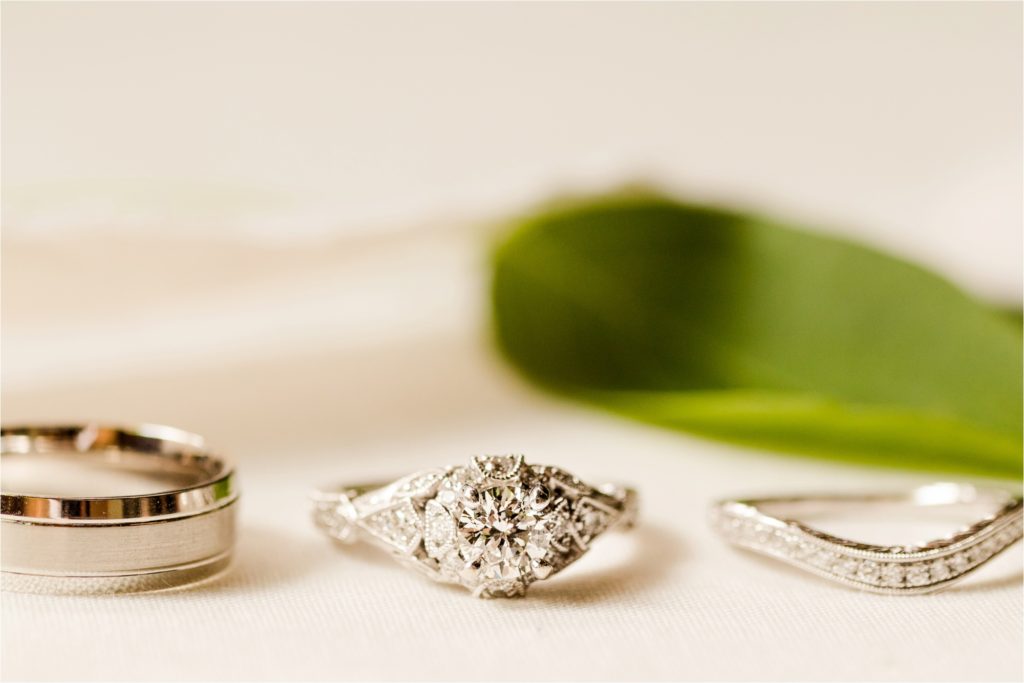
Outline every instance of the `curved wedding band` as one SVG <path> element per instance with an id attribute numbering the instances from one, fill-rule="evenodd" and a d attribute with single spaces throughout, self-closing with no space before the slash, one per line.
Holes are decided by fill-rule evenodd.
<path id="1" fill-rule="evenodd" d="M 610 485 L 596 488 L 555 467 L 526 464 L 521 456 L 485 456 L 474 458 L 468 466 L 422 471 L 390 483 L 339 487 L 314 493 L 316 523 L 334 538 L 347 542 L 366 540 L 391 552 L 400 562 L 442 582 L 462 585 L 480 597 L 510 597 L 524 594 L 530 583 L 553 575 L 583 555 L 597 536 L 611 528 L 632 526 L 636 512 L 636 493 L 630 489 Z"/>
<path id="2" fill-rule="evenodd" d="M 902 495 L 831 495 L 720 501 L 712 506 L 710 518 L 713 527 L 727 542 L 777 558 L 827 578 L 871 592 L 890 594 L 915 594 L 940 590 L 958 581 L 983 565 L 1022 537 L 1022 498 L 997 489 L 979 489 L 969 485 L 940 483 L 921 487 Z M 982 505 L 989 513 L 974 523 L 944 538 L 915 544 L 894 546 L 873 545 L 837 537 L 811 527 L 797 519 L 823 510 L 840 508 L 864 511 L 866 507 L 893 503 L 917 506 Z"/>
<path id="3" fill-rule="evenodd" d="M 150 590 L 180 585 L 211 576 L 227 566 L 234 543 L 236 493 L 232 465 L 206 451 L 201 437 L 168 427 L 146 425 L 131 430 L 87 424 L 83 426 L 3 427 L 2 446 L 5 481 L 0 503 L 3 589 L 27 592 L 112 592 Z M 72 478 L 68 471 L 132 476 L 160 489 L 122 495 L 80 496 L 82 480 Z M 46 491 L 7 491 L 8 474 L 14 467 L 41 468 L 48 482 Z M 54 495 L 54 487 L 62 482 L 61 495 Z M 63 495 L 65 488 L 74 492 L 71 496 Z"/>

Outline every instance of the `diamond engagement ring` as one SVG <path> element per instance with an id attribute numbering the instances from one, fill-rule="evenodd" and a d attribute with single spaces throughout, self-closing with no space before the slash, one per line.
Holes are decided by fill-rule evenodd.
<path id="1" fill-rule="evenodd" d="M 636 493 L 630 489 L 609 485 L 595 489 L 563 470 L 551 466 L 528 465 L 518 456 L 475 456 L 469 465 L 422 471 L 390 483 L 342 487 L 314 493 L 316 523 L 331 536 L 347 543 L 364 539 L 389 551 L 401 562 L 439 581 L 462 585 L 479 597 L 509 597 L 522 595 L 533 581 L 550 577 L 583 555 L 597 536 L 614 527 L 629 528 L 636 515 Z"/>
<path id="2" fill-rule="evenodd" d="M 774 557 L 827 578 L 871 592 L 891 594 L 916 594 L 940 590 L 960 580 L 1022 538 L 1022 498 L 997 489 L 981 489 L 968 485 L 941 483 L 924 486 L 902 495 L 833 495 L 720 501 L 712 506 L 710 520 L 713 527 L 727 542 Z M 951 506 L 984 508 L 975 522 L 943 538 L 909 545 L 875 545 L 840 538 L 807 525 L 802 519 L 828 511 L 853 511 L 861 517 L 871 510 L 884 513 L 892 505 L 909 505 L 915 508 Z"/>

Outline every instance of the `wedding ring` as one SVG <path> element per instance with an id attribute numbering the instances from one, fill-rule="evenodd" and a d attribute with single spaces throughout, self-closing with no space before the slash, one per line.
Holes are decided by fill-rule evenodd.
<path id="1" fill-rule="evenodd" d="M 508 597 L 522 595 L 532 582 L 552 576 L 582 556 L 598 536 L 609 529 L 631 527 L 636 515 L 636 493 L 630 489 L 612 485 L 593 488 L 563 470 L 553 467 L 526 464 L 522 456 L 485 456 L 473 458 L 469 465 L 421 471 L 388 484 L 371 484 L 339 487 L 314 493 L 314 522 L 331 536 L 346 543 L 363 539 L 387 550 L 402 563 L 438 581 L 462 585 L 479 597 Z"/>
<path id="2" fill-rule="evenodd" d="M 1022 538 L 1022 497 L 996 489 L 982 489 L 967 485 L 939 483 L 917 488 L 904 495 L 830 495 L 719 501 L 711 507 L 710 521 L 713 528 L 728 542 L 781 560 L 824 577 L 867 591 L 888 594 L 916 594 L 940 590 L 962 579 Z M 904 545 L 877 545 L 841 538 L 807 525 L 802 519 L 829 511 L 864 515 L 868 511 L 885 511 L 889 505 L 907 505 L 923 508 L 938 506 L 968 506 L 985 510 L 975 522 L 943 538 Z"/>
<path id="3" fill-rule="evenodd" d="M 25 592 L 116 592 L 160 589 L 207 578 L 226 568 L 234 544 L 236 492 L 232 467 L 223 459 L 206 451 L 201 437 L 169 427 L 146 425 L 131 430 L 90 424 L 82 426 L 46 426 L 2 427 L 3 492 L 0 496 L 0 528 L 2 532 L 2 555 L 0 559 L 4 589 Z"/>

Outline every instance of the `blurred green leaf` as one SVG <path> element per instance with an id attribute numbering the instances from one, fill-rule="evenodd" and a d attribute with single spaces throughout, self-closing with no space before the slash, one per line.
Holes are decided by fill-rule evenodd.
<path id="1" fill-rule="evenodd" d="M 605 198 L 553 208 L 522 221 L 495 252 L 492 295 L 497 339 L 508 358 L 531 378 L 548 387 L 641 420 L 748 445 L 875 464 L 1017 478 L 1021 476 L 1022 346 L 1020 331 L 1007 315 L 978 303 L 942 279 L 914 265 L 840 239 L 799 231 L 761 218 L 649 196 Z"/>

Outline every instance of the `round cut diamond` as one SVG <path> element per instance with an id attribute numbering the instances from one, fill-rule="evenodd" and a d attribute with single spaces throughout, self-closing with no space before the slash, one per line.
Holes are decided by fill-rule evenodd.
<path id="1" fill-rule="evenodd" d="M 538 559 L 547 553 L 552 534 L 546 524 L 541 524 L 543 507 L 548 502 L 520 483 L 512 483 L 469 493 L 464 496 L 458 519 L 459 552 L 466 564 L 463 573 L 465 578 L 474 581 L 491 581 L 516 579 L 529 572 L 531 558 Z"/>

